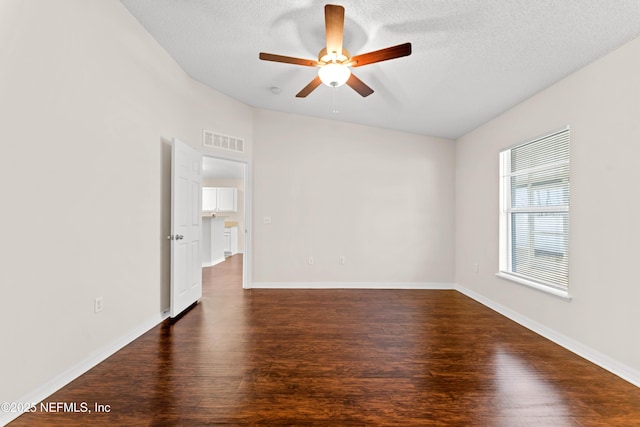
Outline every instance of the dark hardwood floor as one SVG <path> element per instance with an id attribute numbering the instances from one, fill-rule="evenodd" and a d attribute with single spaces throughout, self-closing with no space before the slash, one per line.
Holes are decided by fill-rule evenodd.
<path id="1" fill-rule="evenodd" d="M 176 323 L 166 321 L 50 397 L 45 402 L 86 402 L 92 413 L 28 413 L 15 420 L 12 426 L 84 426 L 88 425 L 157 426 L 243 425 L 402 426 L 416 425 L 469 426 L 640 426 L 640 389 L 535 334 L 455 291 L 361 290 L 241 290 L 241 256 L 235 256 L 220 265 L 204 270 L 204 299 Z M 93 404 L 109 405 L 110 412 L 95 413 Z"/>

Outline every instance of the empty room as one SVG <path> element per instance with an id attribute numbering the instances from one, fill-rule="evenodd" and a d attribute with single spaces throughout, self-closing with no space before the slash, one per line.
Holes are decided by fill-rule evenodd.
<path id="1" fill-rule="evenodd" d="M 3 244 L 1 250 L 0 426 L 147 425 L 305 425 L 640 426 L 640 292 L 632 268 L 638 257 L 640 197 L 640 3 L 636 0 L 343 1 L 119 0 L 0 0 L 0 106 Z"/>

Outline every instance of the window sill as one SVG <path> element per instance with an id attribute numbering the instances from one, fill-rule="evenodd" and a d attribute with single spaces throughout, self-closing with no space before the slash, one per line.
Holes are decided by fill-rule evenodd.
<path id="1" fill-rule="evenodd" d="M 571 300 L 571 296 L 570 296 L 568 291 L 564 290 L 557 289 L 546 285 L 541 284 L 531 280 L 526 279 L 503 272 L 499 272 L 495 274 L 498 277 L 518 283 L 558 297 L 568 300 Z"/>

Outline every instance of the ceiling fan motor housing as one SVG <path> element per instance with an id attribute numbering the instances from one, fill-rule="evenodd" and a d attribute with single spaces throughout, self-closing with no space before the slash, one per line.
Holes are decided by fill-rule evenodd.
<path id="1" fill-rule="evenodd" d="M 347 50 L 343 48 L 340 54 L 336 52 L 328 52 L 326 47 L 319 52 L 318 57 L 318 62 L 322 63 L 326 63 L 326 64 L 334 62 L 340 63 L 344 63 L 349 61 L 351 57 L 350 53 Z"/>

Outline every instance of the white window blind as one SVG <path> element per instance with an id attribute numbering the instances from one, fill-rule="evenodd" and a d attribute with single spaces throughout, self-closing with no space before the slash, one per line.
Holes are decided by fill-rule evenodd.
<path id="1" fill-rule="evenodd" d="M 501 178 L 501 216 L 500 273 L 515 276 L 540 285 L 562 290 L 568 290 L 569 247 L 569 147 L 570 137 L 568 128 L 515 147 L 500 152 Z"/>

